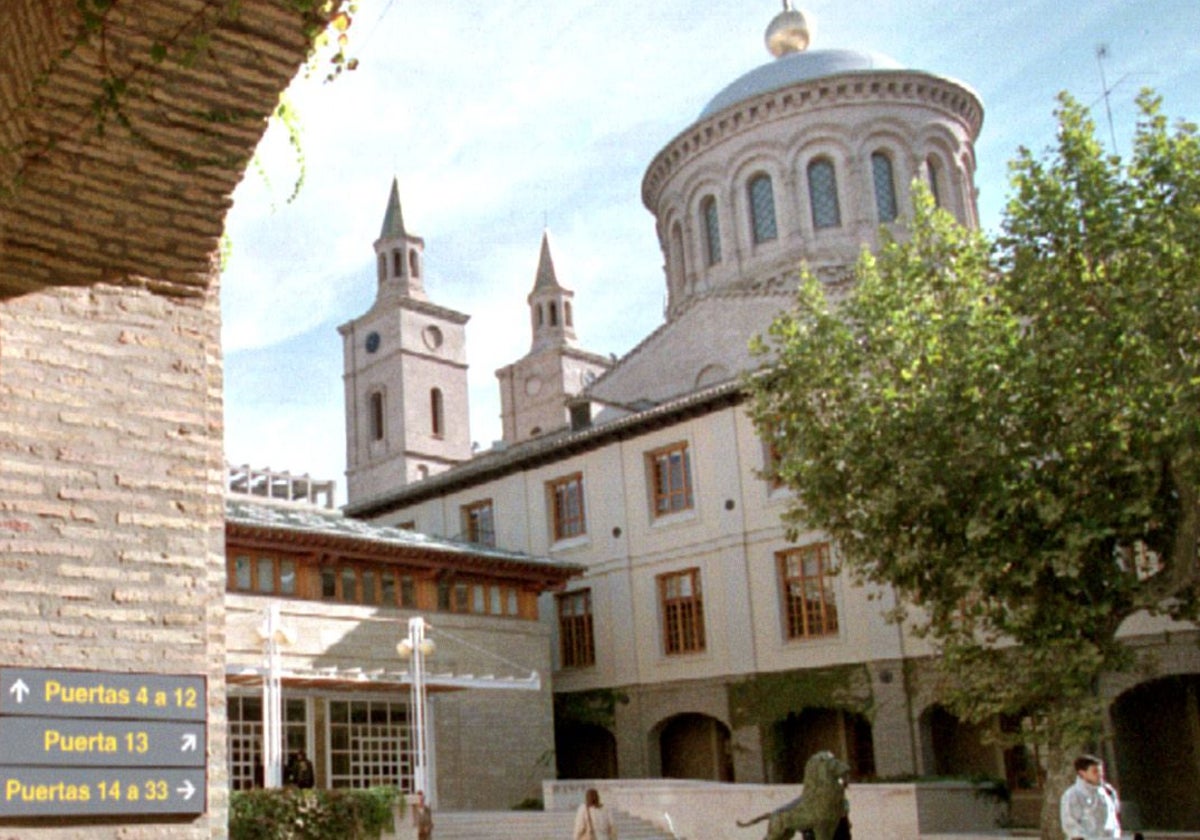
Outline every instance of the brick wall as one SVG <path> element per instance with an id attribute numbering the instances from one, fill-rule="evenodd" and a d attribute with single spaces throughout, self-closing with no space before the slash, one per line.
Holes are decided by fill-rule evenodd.
<path id="1" fill-rule="evenodd" d="M 191 818 L 45 819 L 29 825 L 0 824 L 0 838 L 224 838 L 227 820 L 224 655 L 221 359 L 216 276 L 212 262 L 231 196 L 279 98 L 307 52 L 306 26 L 320 21 L 290 0 L 145 0 L 107 5 L 61 0 L 2 0 L 0 15 L 0 665 L 205 675 L 208 680 L 208 789 L 205 815 Z"/>
<path id="2" fill-rule="evenodd" d="M 223 570 L 221 364 L 219 349 L 219 314 L 215 287 L 206 297 L 181 301 L 109 286 L 28 294 L 0 307 L 0 578 L 0 665 L 207 675 L 209 692 L 208 817 L 171 826 L 171 837 L 222 836 L 225 820 Z M 24 829 L 21 837 L 162 837 L 163 824 L 144 826 Z"/>

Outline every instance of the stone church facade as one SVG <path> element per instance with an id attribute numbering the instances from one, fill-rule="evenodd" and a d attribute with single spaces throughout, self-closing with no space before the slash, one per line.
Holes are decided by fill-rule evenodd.
<path id="1" fill-rule="evenodd" d="M 546 276 L 547 242 L 531 296 L 532 354 L 498 371 L 504 402 L 504 442 L 499 447 L 413 478 L 408 467 L 383 470 L 367 492 L 351 492 L 347 515 L 568 561 L 587 570 L 562 593 L 543 596 L 553 641 L 557 772 L 571 778 L 679 777 L 752 782 L 798 781 L 805 757 L 829 748 L 848 759 L 857 778 L 981 774 L 1004 778 L 1012 789 L 1015 819 L 1035 822 L 1042 774 L 1035 742 L 1001 751 L 938 704 L 929 646 L 883 618 L 895 594 L 833 575 L 838 549 L 819 531 L 800 532 L 790 541 L 779 521 L 789 496 L 771 478 L 771 453 L 748 420 L 737 376 L 755 365 L 746 346 L 790 300 L 803 261 L 838 295 L 861 248 L 876 246 L 881 226 L 901 232 L 913 180 L 925 181 L 938 204 L 965 225 L 977 226 L 974 145 L 984 119 L 980 98 L 963 83 L 900 65 L 885 56 L 852 50 L 809 50 L 805 18 L 787 5 L 766 30 L 772 60 L 729 84 L 650 162 L 642 184 L 642 201 L 653 215 L 663 255 L 667 301 L 665 322 L 613 364 L 599 356 L 579 375 L 556 378 L 568 359 L 565 334 L 548 344 L 540 333 L 554 310 L 560 330 L 570 325 L 568 300 Z M 1134 819 L 1159 827 L 1197 827 L 1200 815 L 1186 791 L 1200 784 L 1200 767 L 1188 758 L 1200 744 L 1200 662 L 1194 629 L 1145 619 L 1131 621 L 1124 632 L 1157 663 L 1152 673 L 1104 681 L 1111 716 L 1104 751 Z M 396 365 L 380 374 L 419 403 L 434 386 Z M 346 390 L 349 439 L 361 434 L 362 394 Z M 1152 774 L 1163 749 L 1181 770 L 1166 781 Z M 549 377 L 532 360 L 547 346 L 555 350 Z M 347 381 L 364 372 L 347 346 Z M 1156 748 L 1145 746 L 1146 728 L 1165 731 Z M 1020 729 L 1022 721 L 997 721 L 996 726 Z"/>

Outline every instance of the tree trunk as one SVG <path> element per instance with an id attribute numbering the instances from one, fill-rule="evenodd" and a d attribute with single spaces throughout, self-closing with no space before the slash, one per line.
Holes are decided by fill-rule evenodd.
<path id="1" fill-rule="evenodd" d="M 1043 785 L 1043 798 L 1040 819 L 1040 840 L 1063 840 L 1060 816 L 1060 803 L 1062 795 L 1075 780 L 1074 761 L 1075 757 L 1086 751 L 1082 748 L 1050 745 L 1047 750 L 1046 775 Z"/>

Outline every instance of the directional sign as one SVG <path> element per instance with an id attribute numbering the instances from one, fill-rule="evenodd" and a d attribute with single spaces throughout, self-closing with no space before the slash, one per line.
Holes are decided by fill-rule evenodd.
<path id="1" fill-rule="evenodd" d="M 206 685 L 204 676 L 144 674 L 56 669 L 32 669 L 0 667 L 0 715 L 23 715 L 61 717 L 204 721 L 206 717 Z"/>
<path id="2" fill-rule="evenodd" d="M 201 814 L 206 809 L 204 770 L 101 768 L 68 768 L 0 766 L 0 817 L 11 818 L 47 816 L 89 816 L 143 814 Z"/>
<path id="3" fill-rule="evenodd" d="M 131 767 L 204 767 L 206 758 L 205 725 L 197 723 L 123 721 L 33 717 L 0 717 L 0 757 L 7 761 L 24 765 L 49 765 Z"/>

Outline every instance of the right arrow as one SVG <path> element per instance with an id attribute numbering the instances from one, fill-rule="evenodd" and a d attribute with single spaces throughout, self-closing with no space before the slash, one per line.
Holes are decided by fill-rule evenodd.
<path id="1" fill-rule="evenodd" d="M 185 779 L 181 787 L 177 788 L 177 792 L 182 793 L 185 800 L 190 800 L 194 794 L 196 789 L 190 780 Z"/>

